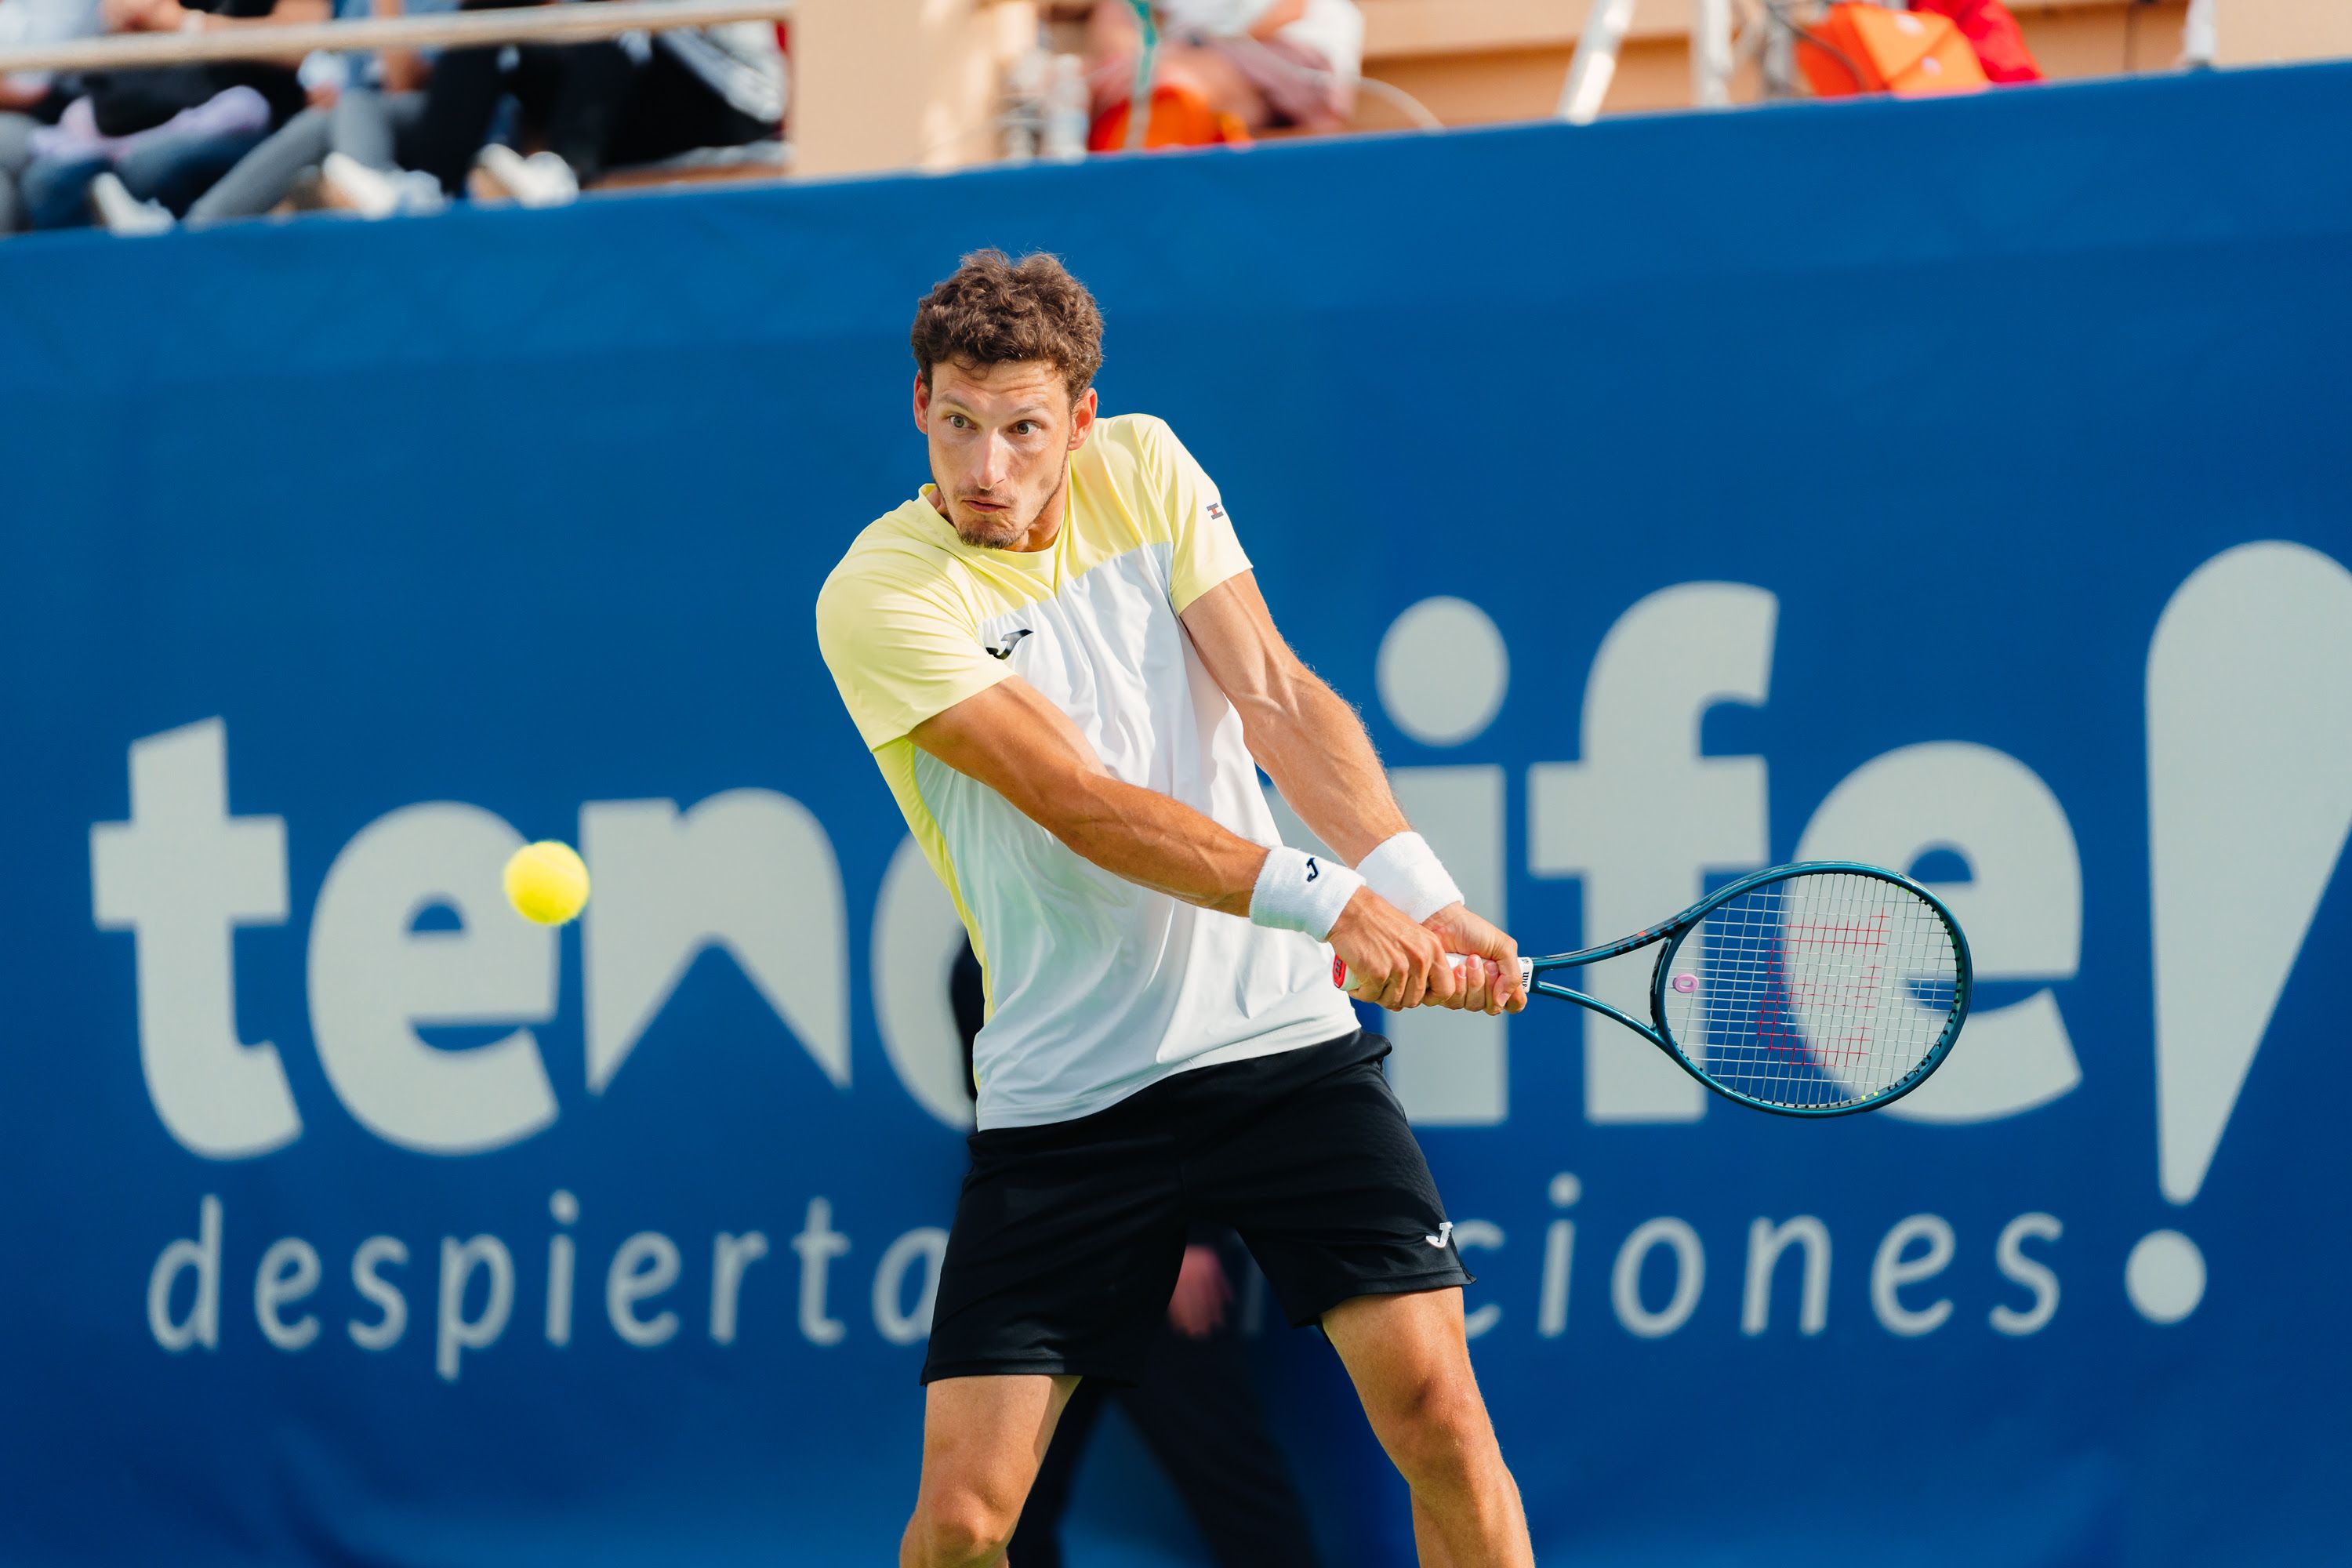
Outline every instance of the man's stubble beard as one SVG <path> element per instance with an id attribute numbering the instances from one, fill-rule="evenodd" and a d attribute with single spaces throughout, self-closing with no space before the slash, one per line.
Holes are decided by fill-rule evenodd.
<path id="1" fill-rule="evenodd" d="M 1036 509 L 1024 519 L 1014 520 L 1009 516 L 991 528 L 988 533 L 976 538 L 950 510 L 950 520 L 960 539 L 968 545 L 976 548 L 1004 550 L 1027 534 L 1045 510 L 1066 491 L 1069 479 L 1070 461 L 1066 456 L 1063 474 L 1058 483 L 1041 501 Z"/>

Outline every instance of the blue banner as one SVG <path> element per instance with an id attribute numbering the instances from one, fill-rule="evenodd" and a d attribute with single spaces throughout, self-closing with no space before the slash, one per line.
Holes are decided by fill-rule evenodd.
<path id="1" fill-rule="evenodd" d="M 1615 1026 L 1546 1003 L 1512 1020 L 1397 1019 L 1391 1079 L 1420 1126 L 1469 1264 L 1475 1357 L 1546 1563 L 2179 1564 L 2338 1562 L 2351 1534 L 2352 1375 L 2336 1346 L 2346 1144 L 2315 1075 L 2339 1042 L 2326 992 L 2352 957 L 2352 573 L 2344 381 L 2352 358 L 2352 68 L 2328 68 L 1121 162 L 121 241 L 68 235 L 0 247 L 0 718 L 13 744 L 0 824 L 5 1395 L 0 1558 L 43 1564 L 887 1562 L 914 1489 L 923 1335 L 963 1149 L 943 971 L 955 930 L 817 660 L 810 607 L 847 539 L 924 479 L 904 335 L 916 297 L 967 247 L 1053 248 L 1099 292 L 1108 322 L 1105 407 L 1164 415 L 1219 481 L 1286 634 L 1365 713 L 1408 807 L 1475 899 L 1538 952 L 1620 935 L 1761 864 L 1841 855 L 1910 868 L 1946 893 L 1976 949 L 1978 1010 L 1946 1070 L 1887 1114 L 1808 1125 L 1717 1104 Z M 1406 1507 L 1327 1348 L 1244 1294 L 1277 1420 L 1335 1563 L 1410 1563 Z M 1117 1449 L 1081 1485 L 1080 1541 L 1107 1566 L 1201 1561 L 1160 1483 Z M 597 881 L 586 920 L 554 935 L 505 912 L 497 868 L 532 837 L 577 842 Z"/>

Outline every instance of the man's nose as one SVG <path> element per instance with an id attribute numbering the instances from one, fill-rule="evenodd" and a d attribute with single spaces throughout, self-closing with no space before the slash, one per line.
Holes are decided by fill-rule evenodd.
<path id="1" fill-rule="evenodd" d="M 1012 475 L 1012 455 L 1009 444 L 992 433 L 984 439 L 979 469 L 975 479 L 982 489 L 993 489 L 1006 481 Z"/>

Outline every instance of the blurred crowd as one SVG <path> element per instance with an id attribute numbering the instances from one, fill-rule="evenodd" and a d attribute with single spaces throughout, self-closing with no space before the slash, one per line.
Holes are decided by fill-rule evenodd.
<path id="1" fill-rule="evenodd" d="M 543 206 L 567 201 L 618 168 L 655 166 L 719 149 L 775 160 L 788 98 L 785 52 L 774 25 L 751 22 L 576 43 L 310 56 L 298 62 L 235 62 L 71 76 L 0 77 L 0 234 L 100 223 L 125 233 L 262 216 L 286 205 L 334 206 L 371 216 L 430 212 L 469 192 Z M 0 0 L 0 44 L 55 42 L 108 32 L 196 32 L 329 20 L 330 12 L 380 16 L 505 7 L 513 0 Z"/>
<path id="2" fill-rule="evenodd" d="M 586 42 L 312 55 L 302 59 L 189 64 L 131 71 L 0 76 L 0 234 L 96 225 L 134 235 L 321 206 L 373 216 L 423 214 L 473 196 L 556 205 L 625 170 L 646 175 L 730 166 L 770 174 L 782 167 L 789 32 L 770 23 L 748 22 Z M 1049 7 L 1085 54 L 1071 62 L 1073 135 L 1097 148 L 1241 141 L 1282 127 L 1330 131 L 1347 122 L 1361 58 L 1363 22 L 1352 0 L 1160 0 L 1149 16 L 1155 38 L 1150 112 L 1142 133 L 1129 123 L 1145 20 L 1129 0 Z M 531 0 L 0 0 L 0 47 L 61 43 L 107 33 L 189 33 L 520 5 Z"/>

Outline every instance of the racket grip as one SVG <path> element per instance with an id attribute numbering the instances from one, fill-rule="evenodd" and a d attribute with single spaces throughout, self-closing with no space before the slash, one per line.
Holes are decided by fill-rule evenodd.
<path id="1" fill-rule="evenodd" d="M 1343 991 L 1349 989 L 1352 976 L 1344 961 L 1335 953 L 1332 967 L 1333 984 Z M 1517 960 L 1522 989 L 1532 989 L 1532 959 L 1523 956 Z M 1465 955 L 1450 953 L 1446 956 L 1458 975 L 1464 963 L 1470 961 Z"/>

